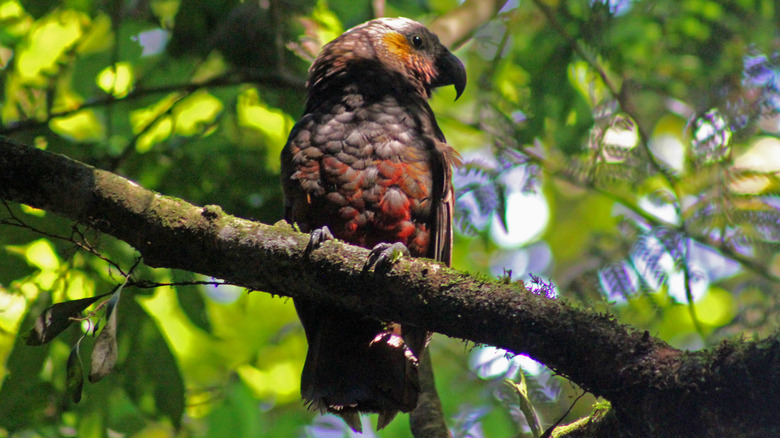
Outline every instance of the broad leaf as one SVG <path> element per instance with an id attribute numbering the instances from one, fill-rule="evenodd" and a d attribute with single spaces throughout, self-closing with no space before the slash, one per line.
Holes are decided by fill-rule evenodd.
<path id="1" fill-rule="evenodd" d="M 78 317 L 81 312 L 95 302 L 109 294 L 104 294 L 99 296 L 63 302 L 55 304 L 49 307 L 38 316 L 27 340 L 27 345 L 37 346 L 49 342 L 63 331 L 69 327 L 73 320 L 72 318 Z"/>

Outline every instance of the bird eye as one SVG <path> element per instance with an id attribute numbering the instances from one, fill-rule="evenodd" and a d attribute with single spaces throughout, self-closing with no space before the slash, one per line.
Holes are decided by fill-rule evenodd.
<path id="1" fill-rule="evenodd" d="M 415 47 L 415 48 L 419 48 L 422 46 L 423 42 L 422 37 L 421 37 L 418 35 L 414 35 L 412 38 L 412 42 Z"/>

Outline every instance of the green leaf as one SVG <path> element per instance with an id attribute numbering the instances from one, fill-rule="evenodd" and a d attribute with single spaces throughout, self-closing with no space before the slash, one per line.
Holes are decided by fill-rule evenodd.
<path id="1" fill-rule="evenodd" d="M 135 300 L 127 300 L 123 305 L 123 327 L 122 340 L 129 342 L 129 354 L 122 366 L 123 389 L 132 401 L 148 415 L 166 415 L 176 429 L 180 427 L 185 404 L 185 385 L 178 364 L 159 328 L 154 321 L 138 304 Z"/>
<path id="2" fill-rule="evenodd" d="M 257 402 L 249 388 L 241 381 L 234 381 L 224 389 L 225 395 L 224 403 L 212 410 L 205 420 L 209 426 L 209 432 L 206 436 L 210 438 L 227 436 L 242 437 L 253 437 L 262 435 L 262 416 L 257 415 Z"/>
<path id="3" fill-rule="evenodd" d="M 180 306 L 187 316 L 189 320 L 199 328 L 211 334 L 212 329 L 207 310 L 203 291 L 196 287 L 177 287 L 175 290 L 177 299 Z M 188 273 L 175 272 L 174 275 L 175 280 L 184 282 L 196 280 L 195 275 Z"/>
<path id="4" fill-rule="evenodd" d="M 93 383 L 98 381 L 112 372 L 117 360 L 116 317 L 116 307 L 121 294 L 121 286 L 112 296 L 107 305 L 106 316 L 107 322 L 97 339 L 92 354 L 89 381 Z"/>
<path id="5" fill-rule="evenodd" d="M 109 294 L 104 294 L 99 296 L 69 301 L 58 303 L 49 307 L 38 316 L 26 342 L 27 345 L 36 346 L 44 344 L 49 342 L 63 331 L 69 327 L 72 322 L 72 318 L 79 316 L 82 311 L 98 300 Z"/>
<path id="6" fill-rule="evenodd" d="M 79 352 L 82 337 L 72 348 L 67 361 L 66 372 L 66 394 L 74 403 L 78 403 L 81 399 L 84 378 L 83 377 L 83 368 Z"/>

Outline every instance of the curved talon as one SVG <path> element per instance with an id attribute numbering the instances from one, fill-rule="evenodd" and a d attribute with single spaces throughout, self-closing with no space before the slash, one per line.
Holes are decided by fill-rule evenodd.
<path id="1" fill-rule="evenodd" d="M 373 266 L 375 272 L 386 272 L 390 270 L 393 264 L 399 260 L 403 256 L 410 256 L 409 250 L 403 243 L 398 242 L 394 243 L 379 243 L 371 250 L 364 266 L 364 271 L 370 270 Z"/>
<path id="2" fill-rule="evenodd" d="M 402 350 L 407 361 L 416 367 L 419 366 L 419 361 L 413 350 L 409 346 L 401 335 L 387 331 L 378 334 L 369 344 L 369 348 L 378 343 L 381 343 L 393 348 Z"/>
<path id="3" fill-rule="evenodd" d="M 305 254 L 309 254 L 314 250 L 318 248 L 325 242 L 331 240 L 336 240 L 332 233 L 327 226 L 323 226 L 323 227 L 315 229 L 311 231 L 309 241 L 305 250 Z"/>

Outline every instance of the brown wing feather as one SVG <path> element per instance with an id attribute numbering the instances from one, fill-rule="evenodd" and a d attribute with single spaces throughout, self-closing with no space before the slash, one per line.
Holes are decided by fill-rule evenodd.
<path id="1" fill-rule="evenodd" d="M 453 229 L 452 225 L 454 208 L 454 191 L 452 183 L 452 166 L 461 164 L 461 158 L 458 152 L 446 143 L 443 136 L 436 125 L 437 136 L 433 158 L 435 162 L 434 175 L 440 175 L 441 181 L 434 181 L 434 185 L 438 188 L 438 193 L 434 196 L 435 211 L 432 216 L 435 221 L 432 225 L 432 241 L 430 257 L 438 261 L 444 262 L 447 266 L 451 265 L 453 239 Z"/>

